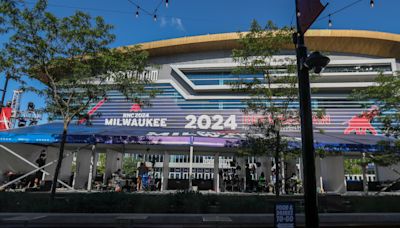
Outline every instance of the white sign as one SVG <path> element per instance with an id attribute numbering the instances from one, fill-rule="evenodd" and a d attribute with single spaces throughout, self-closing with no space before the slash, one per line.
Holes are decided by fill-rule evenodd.
<path id="1" fill-rule="evenodd" d="M 149 117 L 151 116 L 147 113 L 124 113 L 122 117 L 123 118 L 106 118 L 104 124 L 104 125 L 109 126 L 123 126 L 142 127 L 167 127 L 167 118 L 157 118 Z"/>
<path id="2" fill-rule="evenodd" d="M 276 203 L 275 208 L 275 227 L 278 228 L 294 228 L 295 226 L 295 208 L 294 203 L 290 202 L 279 202 L 281 203 Z"/>
<path id="3" fill-rule="evenodd" d="M 221 115 L 201 115 L 197 117 L 196 115 L 187 115 L 185 118 L 188 122 L 185 126 L 186 129 L 199 129 L 206 130 L 210 129 L 215 130 L 224 130 L 228 129 L 231 130 L 235 130 L 237 127 L 236 119 L 236 115 L 231 115 L 227 118 L 226 119 Z"/>
<path id="4" fill-rule="evenodd" d="M 158 80 L 158 70 L 147 70 L 141 73 L 140 73 L 132 71 L 125 71 L 111 72 L 107 72 L 111 75 L 107 78 L 107 82 L 113 82 L 115 77 L 120 76 L 125 76 L 129 78 L 137 78 L 138 80 L 145 81 L 150 81 L 154 82 Z"/>

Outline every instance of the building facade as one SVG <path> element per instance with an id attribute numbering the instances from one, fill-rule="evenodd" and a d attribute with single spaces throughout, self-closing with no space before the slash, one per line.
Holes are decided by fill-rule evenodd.
<path id="1" fill-rule="evenodd" d="M 129 136 L 131 130 L 145 129 L 144 137 L 159 137 L 157 143 L 150 144 L 140 143 L 122 134 L 112 134 L 103 138 L 97 152 L 107 154 L 105 180 L 117 169 L 122 167 L 121 163 L 125 154 L 153 163 L 156 177 L 163 179 L 164 189 L 168 189 L 168 179 L 189 179 L 190 172 L 195 179 L 213 179 L 214 186 L 219 185 L 215 177 L 221 168 L 230 174 L 239 166 L 244 167 L 246 163 L 261 168 L 252 176 L 255 180 L 261 171 L 271 175 L 271 157 L 236 157 L 237 141 L 229 139 L 245 139 L 246 130 L 260 117 L 255 114 L 247 114 L 243 112 L 247 100 L 252 98 L 244 94 L 239 94 L 232 90 L 231 83 L 243 80 L 264 79 L 264 74 L 250 75 L 240 75 L 231 73 L 233 69 L 238 66 L 232 59 L 232 49 L 237 48 L 238 33 L 229 33 L 190 37 L 143 43 L 142 48 L 150 53 L 150 62 L 154 65 L 140 77 L 149 77 L 155 82 L 148 89 L 157 89 L 160 93 L 150 102 L 152 106 L 144 106 L 126 101 L 123 95 L 110 90 L 106 99 L 90 107 L 94 116 L 90 121 L 93 126 L 124 133 Z M 379 74 L 394 75 L 400 68 L 400 35 L 376 32 L 341 30 L 311 30 L 306 35 L 306 43 L 309 49 L 321 51 L 328 55 L 331 61 L 318 78 L 311 82 L 311 87 L 318 90 L 312 94 L 312 111 L 324 110 L 323 116 L 313 116 L 316 147 L 337 151 L 337 156 L 316 160 L 320 185 L 329 191 L 345 192 L 345 175 L 343 165 L 344 156 L 357 156 L 362 152 L 373 152 L 373 147 L 381 134 L 380 125 L 373 117 L 374 112 L 380 108 L 372 101 L 355 101 L 349 98 L 351 90 L 374 86 L 374 78 Z M 75 179 L 76 186 L 82 187 L 87 179 L 90 153 L 77 152 L 76 159 L 78 168 L 82 173 L 77 173 Z M 287 73 L 284 68 L 279 66 L 279 62 L 287 58 L 295 58 L 294 51 L 290 46 L 273 58 L 278 62 L 272 73 L 277 77 Z M 285 135 L 298 143 L 300 136 L 300 124 L 297 118 L 291 120 L 284 128 Z M 301 178 L 301 163 L 299 159 L 286 163 L 286 172 L 295 173 Z M 196 140 L 191 138 L 188 143 L 181 143 L 177 138 L 197 136 Z M 294 102 L 290 107 L 298 110 L 298 103 Z M 219 140 L 209 141 L 210 137 Z M 363 113 L 373 114 L 367 117 Z M 228 174 L 222 178 L 231 178 Z"/>

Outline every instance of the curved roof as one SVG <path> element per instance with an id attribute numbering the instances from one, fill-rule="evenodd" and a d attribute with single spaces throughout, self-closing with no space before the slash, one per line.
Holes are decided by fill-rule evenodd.
<path id="1" fill-rule="evenodd" d="M 331 52 L 349 53 L 382 57 L 390 57 L 400 59 L 400 35 L 389 33 L 357 30 L 309 30 L 306 34 L 305 41 L 309 50 L 315 50 Z M 195 36 L 179 38 L 150 42 L 142 43 L 142 48 L 150 53 L 151 56 L 171 55 L 175 54 L 197 52 L 208 51 L 227 50 L 239 47 L 237 41 L 239 37 L 238 33 L 224 33 L 222 34 L 215 34 Z M 288 49 L 294 49 L 293 45 L 288 45 Z"/>

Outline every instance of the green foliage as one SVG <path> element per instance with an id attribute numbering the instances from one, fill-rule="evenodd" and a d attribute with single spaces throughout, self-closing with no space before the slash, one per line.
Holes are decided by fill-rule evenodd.
<path id="1" fill-rule="evenodd" d="M 391 75 L 386 75 L 382 73 L 375 78 L 376 86 L 372 86 L 367 88 L 354 90 L 350 97 L 354 99 L 362 101 L 369 100 L 374 100 L 376 105 L 379 106 L 380 115 L 376 117 L 383 125 L 382 130 L 385 135 L 393 137 L 397 140 L 394 141 L 383 141 L 379 143 L 380 151 L 374 154 L 369 154 L 366 161 L 375 163 L 382 166 L 388 166 L 400 162 L 400 141 L 398 138 L 400 134 L 400 78 L 397 74 Z"/>
<path id="2" fill-rule="evenodd" d="M 106 173 L 105 172 L 106 160 L 106 153 L 99 153 L 99 155 L 97 165 L 97 172 L 96 170 L 97 174 L 103 173 L 102 174 Z"/>
<path id="3" fill-rule="evenodd" d="M 11 22 L 14 29 L 6 46 L 6 50 L 14 61 L 13 67 L 17 70 L 16 74 L 39 80 L 48 87 L 44 90 L 39 90 L 25 85 L 27 89 L 32 90 L 45 97 L 47 102 L 47 111 L 52 116 L 62 117 L 65 129 L 73 119 L 84 115 L 89 105 L 102 99 L 107 96 L 107 91 L 119 91 L 125 95 L 127 99 L 140 103 L 144 94 L 151 98 L 154 94 L 145 90 L 145 86 L 151 82 L 139 75 L 146 70 L 148 54 L 136 46 L 126 48 L 110 49 L 109 45 L 114 41 L 115 37 L 111 32 L 113 26 L 106 24 L 102 17 L 93 18 L 89 15 L 79 11 L 70 16 L 59 18 L 47 11 L 47 1 L 40 0 L 31 8 L 18 8 L 17 17 Z"/>
<path id="4" fill-rule="evenodd" d="M 400 136 L 400 125 L 398 124 L 400 121 L 400 77 L 396 75 L 386 75 L 381 73 L 381 74 L 377 76 L 375 80 L 376 86 L 373 86 L 363 89 L 354 90 L 352 94 L 352 98 L 359 100 L 374 100 L 379 107 L 381 114 L 385 113 L 376 117 L 384 124 L 383 128 L 385 135 L 396 136 Z"/>
<path id="5" fill-rule="evenodd" d="M 344 163 L 345 174 L 362 174 L 362 169 L 360 165 L 361 163 L 361 159 L 346 159 L 345 158 Z"/>
<path id="6" fill-rule="evenodd" d="M 17 3 L 21 2 L 18 0 L 2 0 L 0 4 L 0 34 L 2 34 L 6 33 L 11 29 L 12 29 L 11 23 L 16 17 L 18 12 L 17 7 Z"/>
<path id="7" fill-rule="evenodd" d="M 241 154 L 264 155 L 275 156 L 275 164 L 279 164 L 282 156 L 290 152 L 287 138 L 282 137 L 281 132 L 284 127 L 290 126 L 293 120 L 298 120 L 298 110 L 292 106 L 297 98 L 298 93 L 297 86 L 297 78 L 295 74 L 296 67 L 293 59 L 277 56 L 291 42 L 291 31 L 285 28 L 279 29 L 270 21 L 263 29 L 256 21 L 253 21 L 249 33 L 240 34 L 239 42 L 240 48 L 233 50 L 233 60 L 239 65 L 233 72 L 239 75 L 244 74 L 263 75 L 263 79 L 255 78 L 249 81 L 242 81 L 232 84 L 233 89 L 238 93 L 251 96 L 251 99 L 247 100 L 247 108 L 243 111 L 257 117 L 255 123 L 249 127 L 247 141 L 242 145 Z M 277 165 L 276 172 L 276 189 L 280 189 L 279 172 L 279 166 Z M 276 191 L 277 196 L 280 191 Z"/>
<path id="8" fill-rule="evenodd" d="M 239 65 L 233 72 L 237 74 L 264 74 L 263 81 L 256 78 L 251 81 L 240 81 L 232 85 L 234 90 L 239 93 L 250 95 L 252 98 L 247 101 L 247 108 L 243 111 L 258 116 L 256 123 L 250 127 L 249 134 L 249 141 L 245 148 L 248 147 L 251 154 L 260 154 L 280 152 L 287 151 L 287 140 L 280 136 L 281 129 L 292 120 L 298 118 L 298 113 L 297 109 L 292 107 L 297 98 L 297 79 L 294 74 L 296 69 L 293 59 L 285 58 L 273 58 L 273 56 L 279 54 L 290 41 L 291 35 L 289 29 L 278 29 L 271 21 L 263 28 L 255 21 L 253 20 L 249 33 L 240 34 L 239 44 L 241 48 L 233 50 L 233 58 Z M 286 70 L 276 75 L 277 67 L 282 68 Z M 256 133 L 258 137 L 253 137 Z"/>
<path id="9" fill-rule="evenodd" d="M 127 176 L 135 176 L 138 167 L 137 165 L 140 160 L 133 158 L 135 157 L 128 156 L 123 158 L 123 167 L 122 169 Z"/>
<path id="10" fill-rule="evenodd" d="M 8 35 L 9 31 L 13 29 L 12 24 L 13 20 L 17 17 L 18 12 L 17 5 L 20 1 L 16 0 L 2 0 L 0 4 L 0 35 Z M 17 81 L 21 81 L 19 79 L 15 74 L 15 70 L 13 66 L 14 64 L 13 59 L 6 50 L 2 47 L 0 51 L 0 72 L 4 72 L 6 78 Z"/>
<path id="11" fill-rule="evenodd" d="M 72 121 L 82 117 L 88 118 L 86 112 L 90 105 L 106 98 L 108 91 L 119 91 L 129 100 L 144 105 L 149 103 L 149 99 L 154 96 L 156 91 L 149 91 L 144 88 L 152 82 L 146 77 L 141 77 L 142 73 L 146 71 L 148 57 L 148 53 L 135 46 L 127 48 L 110 49 L 110 45 L 115 39 L 115 35 L 111 33 L 113 26 L 106 23 L 102 17 L 93 18 L 88 14 L 80 11 L 76 11 L 73 15 L 59 18 L 47 10 L 47 0 L 38 0 L 31 8 L 26 4 L 13 8 L 9 1 L 1 1 L 0 6 L 1 23 L 7 24 L 4 28 L 13 28 L 8 30 L 9 40 L 5 45 L 5 52 L 7 56 L 3 62 L 10 58 L 10 68 L 14 69 L 14 73 L 19 79 L 24 76 L 41 81 L 47 89 L 39 90 L 24 84 L 25 89 L 33 91 L 46 98 L 46 110 L 49 114 L 50 119 L 56 118 L 63 120 L 63 130 L 60 142 L 60 150 L 54 176 L 53 183 L 56 183 L 62 160 L 69 125 Z M 54 199 L 55 189 L 56 184 L 53 184 L 50 198 Z"/>

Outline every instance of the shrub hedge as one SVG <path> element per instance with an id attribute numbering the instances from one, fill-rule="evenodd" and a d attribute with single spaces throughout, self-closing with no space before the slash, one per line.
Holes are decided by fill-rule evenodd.
<path id="1" fill-rule="evenodd" d="M 75 213 L 189 213 L 273 213 L 274 203 L 277 201 L 295 201 L 297 212 L 302 212 L 304 203 L 302 196 L 282 196 L 278 198 L 270 195 L 246 195 L 204 194 L 192 192 L 180 192 L 167 194 L 133 193 L 58 193 L 54 202 L 49 202 L 49 193 L 20 193 L 2 192 L 0 195 L 0 212 L 52 212 Z M 319 208 L 321 212 L 400 212 L 400 196 L 351 196 L 329 195 L 321 195 L 319 198 Z"/>

